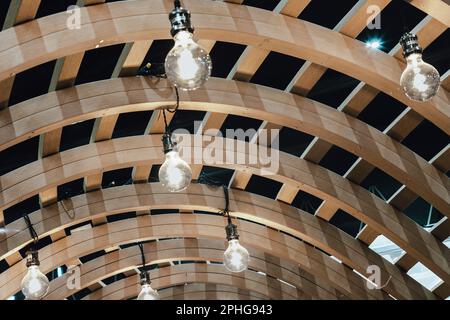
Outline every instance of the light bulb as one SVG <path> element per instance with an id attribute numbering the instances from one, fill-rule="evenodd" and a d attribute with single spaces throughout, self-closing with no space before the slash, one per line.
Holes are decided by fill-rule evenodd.
<path id="1" fill-rule="evenodd" d="M 43 298 L 48 292 L 49 288 L 49 281 L 47 277 L 41 272 L 38 265 L 29 265 L 27 273 L 23 279 L 21 284 L 22 292 L 27 300 L 39 300 Z"/>
<path id="2" fill-rule="evenodd" d="M 422 54 L 418 53 L 410 54 L 406 59 L 407 61 L 407 66 L 403 73 L 402 72 L 400 83 L 405 93 L 410 99 L 420 101 L 426 101 L 435 96 L 438 91 L 440 84 L 440 76 L 437 70 L 431 65 L 422 60 Z"/>
<path id="3" fill-rule="evenodd" d="M 193 34 L 188 31 L 180 31 L 174 35 L 175 44 L 168 54 L 165 60 L 165 69 L 168 80 L 175 86 L 185 91 L 194 90 L 198 88 L 207 81 L 211 73 L 212 66 L 209 54 L 193 40 Z"/>
<path id="4" fill-rule="evenodd" d="M 437 94 L 440 84 L 440 76 L 437 70 L 432 66 L 422 60 L 422 49 L 419 44 L 417 35 L 407 32 L 400 38 L 400 44 L 403 50 L 403 56 L 406 58 L 407 66 L 402 74 L 400 80 L 400 84 L 407 97 L 412 100 L 421 101 L 427 101 Z"/>
<path id="5" fill-rule="evenodd" d="M 144 284 L 142 284 L 141 288 L 142 288 L 137 298 L 137 300 L 159 300 L 160 298 L 158 292 L 152 288 L 150 284 L 146 283 Z"/>
<path id="6" fill-rule="evenodd" d="M 173 192 L 178 192 L 183 190 L 187 188 L 191 182 L 192 176 L 192 172 L 190 166 L 182 159 L 180 157 L 178 152 L 174 150 L 166 152 L 166 157 L 165 161 L 160 168 L 159 173 L 159 179 L 161 183 L 168 191 Z"/>
<path id="7" fill-rule="evenodd" d="M 240 244 L 238 239 L 233 239 L 229 241 L 228 247 L 224 253 L 224 264 L 227 269 L 232 272 L 241 272 L 247 269 L 249 261 L 249 254 L 247 250 Z"/>

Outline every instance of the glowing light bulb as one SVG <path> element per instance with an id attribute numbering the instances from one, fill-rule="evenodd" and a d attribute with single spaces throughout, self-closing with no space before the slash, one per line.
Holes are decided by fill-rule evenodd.
<path id="1" fill-rule="evenodd" d="M 400 84 L 406 94 L 410 99 L 420 101 L 427 101 L 437 94 L 440 84 L 440 76 L 437 70 L 431 65 L 422 61 L 422 55 L 418 53 L 410 54 L 406 59 L 407 61 L 407 66 L 401 76 Z"/>
<path id="2" fill-rule="evenodd" d="M 437 70 L 431 65 L 423 61 L 422 56 L 422 49 L 419 45 L 417 35 L 407 32 L 401 37 L 400 41 L 407 64 L 406 68 L 402 74 L 400 80 L 400 84 L 407 97 L 412 100 L 421 101 L 427 101 L 437 94 L 440 84 L 440 76 Z"/>
<path id="3" fill-rule="evenodd" d="M 27 273 L 23 279 L 21 284 L 22 292 L 27 300 L 39 300 L 43 298 L 48 292 L 49 288 L 49 281 L 47 277 L 41 272 L 38 265 L 29 265 Z"/>
<path id="4" fill-rule="evenodd" d="M 173 192 L 178 192 L 183 190 L 187 188 L 191 182 L 192 176 L 192 172 L 190 166 L 182 159 L 180 157 L 178 151 L 172 150 L 166 153 L 166 159 L 160 168 L 159 173 L 159 179 L 161 183 L 168 191 Z"/>
<path id="5" fill-rule="evenodd" d="M 249 261 L 249 254 L 247 250 L 240 244 L 238 239 L 233 239 L 229 241 L 228 247 L 224 253 L 224 264 L 227 269 L 232 272 L 241 272 L 247 269 Z"/>
<path id="6" fill-rule="evenodd" d="M 193 34 L 188 31 L 180 31 L 174 35 L 175 44 L 168 54 L 165 61 L 165 69 L 168 80 L 175 86 L 185 91 L 194 90 L 198 88 L 207 81 L 211 73 L 212 66 L 209 54 L 193 40 Z"/>
<path id="7" fill-rule="evenodd" d="M 153 289 L 149 283 L 146 283 L 141 286 L 141 288 L 142 288 L 137 298 L 137 300 L 158 300 L 161 298 L 160 297 L 157 291 Z"/>

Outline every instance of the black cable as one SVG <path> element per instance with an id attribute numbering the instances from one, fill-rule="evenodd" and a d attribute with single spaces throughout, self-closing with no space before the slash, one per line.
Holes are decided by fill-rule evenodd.
<path id="1" fill-rule="evenodd" d="M 34 228 L 28 215 L 29 214 L 25 214 L 23 217 L 27 225 L 30 235 L 33 240 L 33 244 L 36 245 L 38 242 L 38 236 Z"/>
<path id="2" fill-rule="evenodd" d="M 138 244 L 141 254 L 142 266 L 144 270 L 145 268 L 146 263 L 145 259 L 145 255 L 144 252 L 143 245 L 142 243 L 138 243 Z"/>

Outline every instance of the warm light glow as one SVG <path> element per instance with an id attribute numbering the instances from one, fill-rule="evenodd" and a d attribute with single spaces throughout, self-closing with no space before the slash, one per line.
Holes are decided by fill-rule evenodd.
<path id="1" fill-rule="evenodd" d="M 22 281 L 22 292 L 26 298 L 26 299 L 31 300 L 38 300 L 43 298 L 47 294 L 49 287 L 49 281 L 46 276 L 42 273 L 37 265 L 33 265 L 28 267 L 28 271 L 23 280 Z"/>
<path id="2" fill-rule="evenodd" d="M 138 296 L 137 299 L 138 300 L 158 300 L 160 299 L 159 295 L 156 290 L 153 289 L 150 284 L 143 284 L 142 287 L 141 291 Z"/>
<path id="3" fill-rule="evenodd" d="M 232 272 L 241 272 L 247 269 L 249 261 L 249 254 L 247 250 L 241 245 L 237 239 L 229 240 L 229 245 L 227 249 L 224 253 L 224 264 L 227 269 Z"/>
<path id="4" fill-rule="evenodd" d="M 212 66 L 209 54 L 193 40 L 193 35 L 187 31 L 180 31 L 174 36 L 175 44 L 166 57 L 165 66 L 166 73 L 169 80 L 172 84 L 183 90 L 194 90 L 201 86 L 210 76 Z"/>
<path id="5" fill-rule="evenodd" d="M 181 191 L 187 188 L 191 182 L 192 176 L 192 172 L 190 166 L 182 159 L 180 157 L 177 151 L 172 150 L 166 154 L 166 159 L 159 171 L 159 179 L 161 183 L 165 188 L 171 192 L 176 192 Z"/>
<path id="6" fill-rule="evenodd" d="M 417 54 L 412 54 L 406 58 L 407 62 L 407 66 L 403 73 L 402 72 L 400 83 L 405 93 L 410 99 L 420 101 L 427 101 L 436 95 L 440 85 L 440 76 L 437 70 L 429 64 L 424 62 L 421 54 L 415 53 Z"/>

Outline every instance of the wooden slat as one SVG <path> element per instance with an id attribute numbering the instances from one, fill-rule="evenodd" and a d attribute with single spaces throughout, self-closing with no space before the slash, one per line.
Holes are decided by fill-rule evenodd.
<path id="1" fill-rule="evenodd" d="M 0 110 L 8 107 L 9 101 L 10 96 L 15 77 L 15 75 L 4 80 L 0 81 Z"/>
<path id="2" fill-rule="evenodd" d="M 57 202 L 57 189 L 56 187 L 52 187 L 52 188 L 46 190 L 40 193 L 39 194 L 40 203 L 42 207 L 44 207 L 50 204 Z"/>
<path id="3" fill-rule="evenodd" d="M 232 180 L 231 186 L 234 188 L 244 190 L 248 184 L 250 180 L 252 175 L 251 173 L 241 172 L 235 172 L 235 173 Z"/>
<path id="4" fill-rule="evenodd" d="M 37 12 L 41 2 L 41 0 L 21 0 L 20 3 L 20 7 L 19 7 L 15 21 L 15 24 L 18 24 L 26 22 L 35 18 Z"/>
<path id="5" fill-rule="evenodd" d="M 79 0 L 83 2 L 84 6 L 94 5 L 97 4 L 103 3 L 106 1 L 104 0 Z"/>
<path id="6" fill-rule="evenodd" d="M 431 231 L 434 236 L 442 241 L 446 240 L 450 235 L 450 219 L 449 219 L 445 217 L 438 223 L 435 226 Z"/>
<path id="7" fill-rule="evenodd" d="M 362 230 L 358 233 L 357 238 L 358 239 L 364 243 L 368 245 L 370 245 L 380 234 L 376 231 L 374 230 L 370 227 L 366 225 Z"/>
<path id="8" fill-rule="evenodd" d="M 432 163 L 434 166 L 443 172 L 446 172 L 450 170 L 450 146 L 447 145 L 447 147 L 443 149 L 441 153 L 437 155 Z"/>
<path id="9" fill-rule="evenodd" d="M 273 278 L 281 280 L 303 290 L 317 299 L 336 299 L 339 293 L 335 289 L 304 271 L 299 269 L 296 265 L 272 256 L 258 250 L 251 250 L 250 268 L 269 275 Z M 215 240 L 181 239 L 179 240 L 169 240 L 162 242 L 154 242 L 150 245 L 143 245 L 145 257 L 154 263 L 158 261 L 159 269 L 171 266 L 170 262 L 179 260 L 186 261 L 194 254 L 197 261 L 211 261 L 218 262 L 222 260 L 222 253 L 225 248 L 222 242 Z M 88 262 L 80 266 L 80 276 L 81 290 L 93 283 L 97 283 L 108 277 L 109 278 L 119 273 L 124 273 L 130 276 L 136 274 L 135 268 L 140 264 L 140 254 L 135 247 L 128 247 L 119 252 L 114 252 Z M 49 300 L 60 300 L 74 293 L 74 290 L 69 290 L 66 285 L 69 275 L 64 275 L 51 282 L 49 294 L 44 299 Z M 169 261 L 162 263 L 159 261 Z"/>
<path id="10" fill-rule="evenodd" d="M 285 184 L 283 184 L 279 191 L 277 195 L 277 200 L 279 200 L 289 204 L 291 204 L 294 200 L 297 194 L 300 189 L 297 187 L 291 185 Z"/>
<path id="11" fill-rule="evenodd" d="M 52 242 L 55 242 L 65 237 L 66 237 L 65 231 L 64 229 L 59 231 L 58 231 L 54 233 L 53 233 L 50 235 Z"/>
<path id="12" fill-rule="evenodd" d="M 40 136 L 39 145 L 39 154 L 40 158 L 48 156 L 57 153 L 59 150 L 61 138 L 62 131 L 62 127 L 58 128 L 43 134 Z"/>
<path id="13" fill-rule="evenodd" d="M 389 203 L 396 208 L 402 211 L 408 207 L 416 198 L 417 200 L 417 195 L 409 189 L 405 187 L 404 187 L 390 199 L 389 198 Z"/>
<path id="14" fill-rule="evenodd" d="M 410 109 L 387 133 L 391 137 L 398 141 L 401 141 L 409 135 L 424 119 L 421 115 Z"/>
<path id="15" fill-rule="evenodd" d="M 152 166 L 153 165 L 148 165 L 146 166 L 138 166 L 133 168 L 132 174 L 133 182 L 146 182 L 148 181 Z"/>
<path id="16" fill-rule="evenodd" d="M 338 208 L 335 204 L 330 202 L 331 201 L 324 201 L 319 207 L 315 213 L 315 215 L 327 221 L 329 221 L 334 215 L 338 209 Z"/>
<path id="17" fill-rule="evenodd" d="M 224 217 L 203 215 L 172 214 L 170 215 L 142 216 L 136 218 L 119 221 L 114 224 L 114 232 L 108 224 L 96 227 L 92 229 L 78 232 L 40 250 L 41 270 L 46 272 L 72 258 L 78 257 L 109 247 L 113 244 L 131 243 L 137 239 L 147 240 L 163 237 L 173 237 L 177 235 L 181 237 L 195 237 L 219 240 L 223 241 L 223 226 L 226 221 Z M 306 271 L 318 276 L 326 281 L 332 286 L 338 288 L 346 294 L 357 297 L 374 298 L 380 298 L 385 295 L 377 290 L 368 290 L 363 279 L 358 276 L 350 269 L 332 259 L 328 255 L 301 241 L 287 235 L 247 221 L 236 220 L 241 235 L 240 242 L 249 249 L 255 248 L 297 264 Z M 20 263 L 13 268 L 0 275 L 0 293 L 2 297 L 15 290 L 20 284 L 22 269 L 26 268 L 24 263 Z M 323 228 L 333 228 L 343 237 L 350 241 L 354 242 L 356 251 L 362 249 L 349 235 L 322 221 Z M 403 281 L 396 274 L 393 281 L 399 284 L 404 281 L 409 281 L 407 286 L 415 284 L 405 277 Z M 306 219 L 319 221 L 320 220 L 304 212 Z M 55 255 L 51 253 L 56 251 L 64 250 L 66 255 Z M 223 206 L 221 197 L 216 198 L 217 205 Z M 373 258 L 382 263 L 380 257 L 373 253 Z M 393 265 L 385 265 L 392 271 L 396 270 Z M 287 253 L 284 249 L 287 244 L 291 248 Z M 408 288 L 404 286 L 404 294 L 408 294 Z M 187 227 L 192 224 L 196 225 L 194 229 Z M 415 297 L 418 292 L 410 291 Z M 395 290 L 393 286 L 389 286 L 389 290 Z M 215 191 L 220 195 L 221 190 Z M 155 197 L 150 194 L 147 198 Z M 110 205 L 103 204 L 105 208 Z M 349 250 L 350 255 L 353 250 Z M 350 263 L 354 264 L 351 259 Z"/>
<path id="18" fill-rule="evenodd" d="M 94 175 L 89 175 L 84 178 L 84 186 L 85 192 L 87 192 L 99 189 L 101 188 L 102 178 L 102 174 L 92 174 Z"/>
<path id="19" fill-rule="evenodd" d="M 437 287 L 437 288 L 433 290 L 433 294 L 434 293 L 443 299 L 447 299 L 450 295 L 450 287 L 447 282 L 446 284 L 445 282 L 441 284 Z"/>
<path id="20" fill-rule="evenodd" d="M 376 96 L 380 91 L 375 88 L 368 85 L 364 85 L 344 106 L 343 111 L 348 114 L 356 118 L 365 108 Z"/>
<path id="21" fill-rule="evenodd" d="M 149 123 L 148 128 L 145 133 L 152 134 L 163 134 L 165 129 L 164 119 L 162 110 L 154 110 L 150 119 Z M 175 114 L 176 113 L 166 112 L 166 117 L 168 126 L 170 126 L 170 122 Z"/>
<path id="22" fill-rule="evenodd" d="M 142 63 L 150 47 L 151 47 L 152 41 L 145 40 L 141 40 L 133 43 L 127 43 L 124 47 L 113 72 L 112 77 L 125 76 L 132 76 L 136 75 L 138 70 Z"/>
<path id="23" fill-rule="evenodd" d="M 5 260 L 8 264 L 10 267 L 14 265 L 18 262 L 22 260 L 23 259 L 19 251 L 18 251 L 14 253 L 5 258 Z"/>
<path id="24" fill-rule="evenodd" d="M 445 252 L 441 243 L 402 213 L 394 210 L 383 201 L 359 186 L 350 184 L 344 179 L 338 175 L 291 155 L 282 154 L 280 160 L 280 171 L 290 178 L 284 177 L 274 173 L 271 178 L 277 181 L 298 185 L 298 181 L 303 182 L 299 186 L 307 192 L 333 202 L 339 207 L 383 234 L 426 265 L 431 270 L 444 279 L 448 277 L 446 271 Z M 51 175 L 46 173 L 40 174 L 32 169 L 33 177 L 45 177 L 42 182 L 44 186 L 57 185 L 70 181 L 77 177 L 89 175 L 100 170 L 109 170 L 133 166 L 137 163 L 145 164 L 156 163 L 161 163 L 162 155 L 160 151 L 161 145 L 160 135 L 146 137 L 142 136 L 130 137 L 83 146 L 73 150 L 66 151 L 56 158 L 70 160 L 63 168 L 57 160 L 49 157 L 40 160 L 39 170 L 52 171 Z M 234 165 L 228 167 L 244 174 L 258 174 L 260 168 L 246 165 Z M 166 208 L 183 208 L 192 209 L 185 201 L 190 198 L 182 194 L 182 204 L 169 204 Z M 20 181 L 24 181 L 24 186 L 30 187 L 27 178 L 22 176 L 16 176 Z M 151 184 L 152 191 L 145 194 L 153 195 L 159 184 Z M 147 185 L 130 185 L 131 190 L 136 190 Z M 223 205 L 222 197 L 216 197 L 220 209 Z M 215 212 L 216 208 L 204 208 L 200 210 Z M 135 203 L 129 205 L 136 210 L 141 206 Z M 176 200 L 175 194 L 171 194 L 167 200 Z M 19 246 L 25 244 L 27 240 L 22 239 Z M 26 228 L 22 221 L 18 221 L 22 228 Z M 192 184 L 188 190 L 192 190 L 197 186 Z M 118 204 L 124 204 L 122 195 Z M 273 225 L 279 230 L 282 225 Z M 112 193 L 113 188 L 104 190 Z M 28 172 L 27 168 L 22 168 L 21 171 Z M 271 208 L 281 206 L 270 204 Z M 316 190 L 319 182 L 321 190 Z M 105 205 L 110 210 L 114 210 L 109 205 Z M 282 210 L 287 214 L 288 207 Z M 26 231 L 22 236 L 29 237 Z M 206 193 L 204 189 L 197 194 Z M 256 202 L 257 196 L 251 195 Z M 54 169 L 55 164 L 60 170 Z M 263 212 L 259 209 L 253 212 Z M 41 188 L 34 186 L 37 191 Z M 353 193 L 351 198 L 346 197 Z M 76 216 L 81 219 L 80 213 Z M 70 219 L 71 224 L 76 222 Z M 18 244 L 11 246 L 17 248 Z M 207 148 L 206 143 L 202 148 Z M 114 200 L 119 196 L 114 195 Z M 12 229 L 18 228 L 11 226 Z"/>
<path id="25" fill-rule="evenodd" d="M 287 16 L 296 17 L 300 15 L 300 14 L 307 6 L 311 1 L 312 0 L 289 0 L 286 4 L 281 10 L 280 13 Z"/>
<path id="26" fill-rule="evenodd" d="M 302 156 L 304 159 L 315 163 L 319 163 L 326 153 L 331 149 L 332 145 L 328 142 L 321 139 L 316 139 L 316 140 L 309 149 L 305 150 L 304 154 Z"/>
<path id="27" fill-rule="evenodd" d="M 115 115 L 110 115 L 99 118 L 96 119 L 92 133 L 91 141 L 94 142 L 106 140 L 111 139 L 119 114 L 113 114 Z"/>
<path id="28" fill-rule="evenodd" d="M 224 113 L 219 113 L 207 112 L 202 122 L 203 134 L 208 135 L 210 135 L 210 133 L 216 133 L 216 130 L 220 130 L 225 120 L 228 115 Z"/>
<path id="29" fill-rule="evenodd" d="M 75 82 L 82 61 L 84 56 L 84 52 L 76 53 L 57 60 L 55 66 L 49 88 L 49 92 L 73 86 Z"/>
<path id="30" fill-rule="evenodd" d="M 447 0 L 442 1 L 442 0 L 435 1 L 421 0 L 408 0 L 408 2 L 429 15 L 438 20 L 443 24 L 448 27 L 450 27 L 450 7 Z"/>
<path id="31" fill-rule="evenodd" d="M 280 91 L 246 83 L 211 78 L 204 86 L 193 94 L 181 92 L 181 101 L 189 99 L 189 103 L 179 105 L 182 110 L 200 110 L 214 112 L 218 110 L 224 113 L 247 116 L 296 129 L 301 128 L 306 133 L 326 139 L 328 143 L 336 145 L 364 159 L 393 177 L 434 206 L 445 215 L 450 214 L 448 199 L 448 179 L 430 164 L 399 143 L 364 123 L 332 108 L 321 105 L 304 98 Z M 88 95 L 90 103 L 88 117 L 96 117 L 107 110 L 108 114 L 116 114 L 120 111 L 151 110 L 167 103 L 164 99 L 162 102 L 159 92 L 170 85 L 164 80 L 155 84 L 136 77 L 115 79 L 77 87 L 77 93 L 82 96 Z M 71 105 L 57 107 L 64 95 L 72 96 L 72 90 L 59 91 L 58 95 L 41 95 L 42 102 L 37 116 L 33 116 L 36 110 L 25 103 L 15 106 L 15 111 L 24 111 L 20 123 L 7 124 L 0 138 L 0 148 L 6 146 L 44 130 L 44 125 L 58 127 L 58 123 L 74 122 L 82 116 L 86 119 L 86 110 L 69 108 Z M 8 110 L 3 110 L 3 115 L 10 119 L 15 117 Z M 226 89 L 226 94 L 217 94 L 217 88 L 221 87 Z M 71 111 L 65 119 L 60 118 L 67 115 L 64 107 Z M 53 112 L 41 112 L 47 108 L 52 108 Z M 132 97 L 133 105 L 128 104 Z M 125 91 L 120 91 L 124 88 L 130 88 Z M 33 100 L 33 106 L 37 101 Z M 259 103 L 263 100 L 264 104 Z"/>
<path id="32" fill-rule="evenodd" d="M 325 72 L 327 68 L 323 66 L 306 62 L 308 66 L 298 77 L 291 90 L 291 92 L 299 95 L 306 96 L 319 80 Z"/>
<path id="33" fill-rule="evenodd" d="M 266 58 L 270 51 L 266 49 L 255 47 L 247 47 L 244 51 L 241 58 L 239 60 L 237 68 L 233 76 L 231 73 L 228 78 L 232 78 L 236 80 L 248 82 L 256 72 Z"/>
<path id="34" fill-rule="evenodd" d="M 406 253 L 396 262 L 396 266 L 397 265 L 404 270 L 407 271 L 413 267 L 417 262 L 417 260 L 413 257 L 411 256 L 407 253 Z"/>
<path id="35" fill-rule="evenodd" d="M 189 0 L 189 9 L 198 16 L 197 24 L 209 26 L 202 29 L 201 37 L 205 39 L 214 38 L 221 41 L 232 38 L 237 43 L 256 46 L 270 51 L 275 43 L 278 52 L 311 61 L 347 74 L 383 91 L 404 103 L 448 133 L 448 98 L 442 90 L 435 99 L 422 103 L 411 101 L 398 89 L 398 79 L 402 69 L 397 60 L 383 53 L 374 51 L 371 55 L 367 55 L 364 43 L 347 39 L 343 42 L 340 34 L 297 19 L 288 18 L 266 11 L 253 8 L 215 2 L 206 8 L 200 1 Z M 143 34 L 151 34 L 156 38 L 167 37 L 166 22 L 161 19 L 152 19 L 152 14 L 160 16 L 161 6 L 150 6 L 144 1 L 136 1 L 132 8 L 120 2 L 112 4 L 115 10 L 109 10 L 110 16 L 105 20 L 104 15 L 91 13 L 92 9 L 81 10 L 81 20 L 91 22 L 82 25 L 80 32 L 75 33 L 70 30 L 65 30 L 66 14 L 54 14 L 52 21 L 48 19 L 48 25 L 39 25 L 33 20 L 26 27 L 46 30 L 47 36 L 41 37 L 35 35 L 40 31 L 32 32 L 34 40 L 25 36 L 13 47 L 0 51 L 0 61 L 9 61 L 0 65 L 0 80 L 7 78 L 12 72 L 19 72 L 30 67 L 29 61 L 40 64 L 54 57 L 66 54 L 71 51 L 81 51 L 93 47 L 102 39 L 105 45 L 111 45 L 127 39 L 132 40 Z M 261 25 L 253 30 L 249 30 L 246 23 L 239 24 L 233 23 L 238 18 L 251 17 L 258 20 Z M 14 37 L 16 32 L 21 30 L 22 25 L 6 30 L 0 36 L 0 43 L 8 43 L 7 39 Z M 56 45 L 50 51 L 44 50 L 48 35 L 54 36 L 56 30 L 63 30 L 57 33 Z M 108 4 L 95 6 L 97 11 L 100 7 L 107 11 Z M 318 45 L 313 39 L 328 39 Z M 224 23 L 223 12 L 227 13 L 230 18 Z M 141 18 L 142 14 L 147 14 L 149 18 L 143 22 Z M 10 55 L 18 58 L 13 60 L 7 59 Z M 84 34 L 85 38 L 80 38 L 79 34 Z M 26 42 L 26 48 L 20 46 Z M 103 23 L 96 23 L 99 18 Z M 122 19 L 116 19 L 120 15 Z M 126 27 L 121 25 L 126 23 Z"/>
<path id="36" fill-rule="evenodd" d="M 355 166 L 350 169 L 348 174 L 344 176 L 350 180 L 358 184 L 361 184 L 367 176 L 371 173 L 374 168 L 375 167 L 366 161 L 361 159 Z"/>
<path id="37" fill-rule="evenodd" d="M 359 262 L 364 263 L 356 269 L 364 272 L 366 265 L 375 264 L 392 269 L 392 265 L 382 263 L 380 257 L 366 247 L 362 246 L 349 235 L 338 229 L 325 221 L 300 210 L 264 197 L 232 189 L 230 193 L 230 205 L 231 215 L 264 224 L 298 237 L 338 258 L 346 264 L 355 268 Z M 77 218 L 83 220 L 103 217 L 113 212 L 118 213 L 139 209 L 175 208 L 184 209 L 194 209 L 212 212 L 216 212 L 223 207 L 223 198 L 221 188 L 211 188 L 197 184 L 191 185 L 188 191 L 174 194 L 166 191 L 160 184 L 138 184 L 110 188 L 87 195 L 81 195 L 71 199 Z M 45 210 L 46 221 L 35 221 L 37 233 L 51 233 L 51 230 L 40 227 L 52 228 L 51 225 L 61 229 L 80 222 L 69 220 L 63 225 L 57 224 L 66 214 L 60 205 Z M 87 235 L 94 237 L 96 245 L 108 247 L 112 245 L 98 242 L 100 236 L 94 236 L 91 232 L 95 233 L 93 229 L 73 233 L 84 241 Z M 202 219 L 208 219 L 204 223 L 209 225 L 213 222 L 209 219 L 218 219 L 218 224 L 223 233 L 223 218 L 214 215 L 206 217 L 201 215 L 191 218 L 200 223 Z M 174 215 L 166 218 L 172 223 L 191 224 L 187 219 L 192 215 Z M 161 215 L 139 217 L 151 226 L 158 226 Z M 109 238 L 112 235 L 120 236 L 117 229 L 108 228 L 101 233 L 114 245 L 120 244 Z M 22 239 L 14 239 L 19 243 L 29 242 L 29 233 L 22 232 L 17 235 Z M 86 245 L 79 249 L 88 250 L 99 250 Z M 396 272 L 394 268 L 387 273 L 394 276 Z M 362 251 L 367 256 L 367 260 L 361 258 Z M 254 234 L 257 230 L 253 226 L 249 228 Z M 36 217 L 42 217 L 43 212 L 37 212 Z M 396 276 L 393 278 L 402 281 L 403 277 Z M 68 238 L 70 245 L 76 244 Z M 22 222 L 22 228 L 26 229 L 26 225 Z M 175 229 L 170 229 L 171 232 L 178 233 Z M 222 241 L 221 235 L 215 235 Z M 99 204 L 99 199 L 105 202 Z M 47 256 L 43 252 L 41 257 Z M 145 225 L 139 229 L 144 230 Z M 51 260 L 51 263 L 59 263 Z M 54 219 L 57 223 L 53 224 Z"/>

